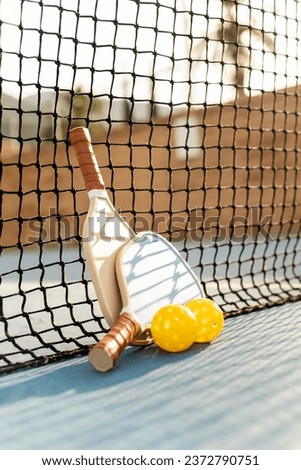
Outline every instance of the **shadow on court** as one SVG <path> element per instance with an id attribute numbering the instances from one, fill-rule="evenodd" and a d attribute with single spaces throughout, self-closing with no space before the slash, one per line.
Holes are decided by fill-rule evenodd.
<path id="1" fill-rule="evenodd" d="M 177 364 L 180 368 L 182 363 L 185 364 L 188 358 L 192 358 L 208 348 L 209 344 L 198 345 L 194 344 L 189 350 L 176 354 L 165 352 L 153 345 L 141 348 L 139 347 L 128 347 L 113 370 L 107 373 L 101 373 L 96 371 L 90 364 L 87 356 L 75 359 L 70 359 L 53 364 L 31 369 L 27 369 L 16 373 L 17 374 L 4 376 L 0 382 L 0 403 L 3 404 L 19 401 L 22 397 L 35 396 L 46 396 L 64 393 L 69 390 L 73 390 L 77 393 L 85 393 L 88 391 L 106 389 L 107 387 L 123 385 L 128 381 L 132 381 L 143 376 L 155 371 L 158 375 L 160 368 L 170 365 Z"/>

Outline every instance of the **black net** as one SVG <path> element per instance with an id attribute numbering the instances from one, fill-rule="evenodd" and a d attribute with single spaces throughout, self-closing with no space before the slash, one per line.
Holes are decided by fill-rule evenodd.
<path id="1" fill-rule="evenodd" d="M 136 231 L 152 229 L 173 241 L 200 278 L 206 295 L 216 301 L 228 316 L 300 298 L 301 245 L 299 236 L 301 211 L 300 110 L 299 100 L 301 5 L 298 0 L 277 1 L 118 0 L 107 1 L 51 0 L 1 0 L 1 79 L 1 261 L 0 368 L 3 372 L 83 353 L 107 330 L 85 265 L 80 236 L 88 200 L 76 159 L 68 141 L 68 130 L 80 124 L 89 128 L 97 158 L 113 203 Z"/>

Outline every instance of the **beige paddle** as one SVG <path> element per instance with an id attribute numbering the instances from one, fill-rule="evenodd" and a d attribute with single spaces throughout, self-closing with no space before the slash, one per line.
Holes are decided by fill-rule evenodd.
<path id="1" fill-rule="evenodd" d="M 101 310 L 109 326 L 113 326 L 119 316 L 122 306 L 121 298 L 115 272 L 115 257 L 120 247 L 135 236 L 134 232 L 112 204 L 108 196 L 94 153 L 88 129 L 81 127 L 71 129 L 69 136 L 80 166 L 90 201 L 88 212 L 83 226 L 82 241 L 86 260 Z M 133 339 L 132 343 L 139 345 L 149 344 L 152 340 L 148 332 L 140 337 Z"/>

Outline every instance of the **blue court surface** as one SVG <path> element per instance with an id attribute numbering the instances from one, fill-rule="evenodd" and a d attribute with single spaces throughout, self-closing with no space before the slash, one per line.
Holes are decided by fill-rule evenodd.
<path id="1" fill-rule="evenodd" d="M 249 314 L 227 319 L 222 334 L 210 345 L 195 345 L 190 349 L 179 354 L 166 353 L 153 346 L 142 349 L 128 347 L 114 371 L 104 374 L 98 373 L 90 365 L 86 356 L 6 375 L 0 377 L 0 448 L 8 450 L 15 449 L 92 449 L 106 450 L 119 449 L 128 450 L 141 449 L 301 449 L 301 370 L 300 366 L 301 348 L 301 302 L 290 303 Z"/>

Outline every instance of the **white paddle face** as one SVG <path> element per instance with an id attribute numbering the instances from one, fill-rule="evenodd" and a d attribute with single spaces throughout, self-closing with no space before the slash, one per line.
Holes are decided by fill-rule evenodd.
<path id="1" fill-rule="evenodd" d="M 199 282 L 188 265 L 170 243 L 156 233 L 143 232 L 124 244 L 117 253 L 115 266 L 123 307 L 120 316 L 111 330 L 98 344 L 93 347 L 89 354 L 90 361 L 97 371 L 105 372 L 113 368 L 125 347 L 138 335 L 146 333 L 149 329 L 153 317 L 158 309 L 169 304 L 184 304 L 192 299 L 203 296 Z"/>
<path id="2" fill-rule="evenodd" d="M 183 305 L 190 300 L 197 297 L 203 297 L 202 289 L 198 280 L 188 265 L 170 243 L 156 233 L 150 232 L 145 232 L 138 235 L 123 246 L 116 257 L 116 272 L 124 310 L 129 309 L 137 318 L 142 325 L 150 324 L 154 315 L 158 309 L 169 304 L 179 304 Z"/>

